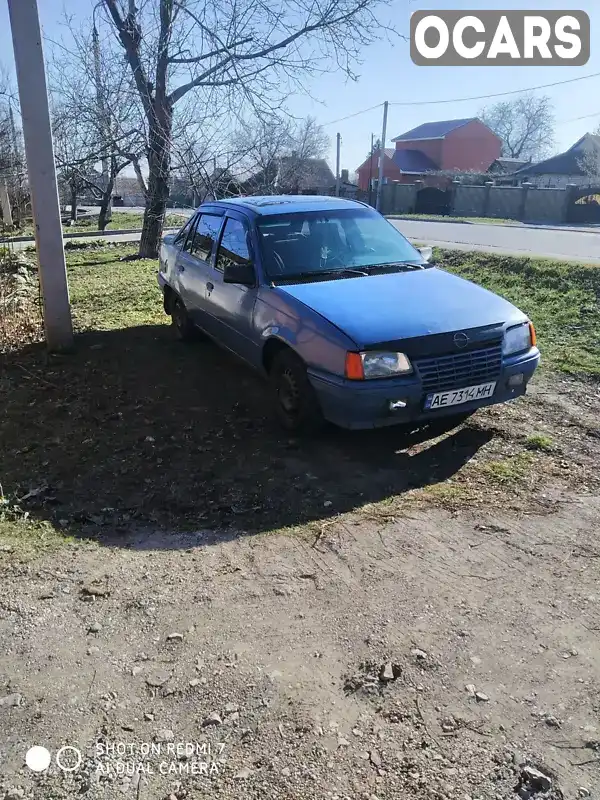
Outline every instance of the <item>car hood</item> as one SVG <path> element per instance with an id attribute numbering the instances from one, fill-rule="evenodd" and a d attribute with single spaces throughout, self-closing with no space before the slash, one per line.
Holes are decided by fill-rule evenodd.
<path id="1" fill-rule="evenodd" d="M 526 318 L 515 306 L 497 295 L 475 284 L 437 268 L 428 268 L 423 270 L 320 281 L 279 286 L 277 290 L 295 298 L 318 313 L 352 338 L 359 347 L 396 340 L 450 332 L 460 330 L 521 322 Z"/>

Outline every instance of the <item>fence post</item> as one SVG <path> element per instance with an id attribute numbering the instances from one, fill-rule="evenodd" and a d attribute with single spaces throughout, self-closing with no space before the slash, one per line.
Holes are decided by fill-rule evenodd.
<path id="1" fill-rule="evenodd" d="M 413 213 L 417 213 L 418 199 L 420 190 L 424 187 L 424 180 L 415 180 L 415 195 L 414 200 Z"/>
<path id="2" fill-rule="evenodd" d="M 525 220 L 526 206 L 529 189 L 534 185 L 528 182 L 524 182 L 521 186 L 522 191 L 521 204 L 520 203 L 519 218 L 521 220 Z"/>
<path id="3" fill-rule="evenodd" d="M 397 213 L 398 197 L 398 189 L 399 181 L 393 181 L 392 184 L 390 206 L 388 213 Z"/>
<path id="4" fill-rule="evenodd" d="M 451 181 L 452 187 L 451 194 L 450 211 L 451 215 L 456 215 L 456 200 L 457 190 L 461 183 L 460 179 L 455 179 Z"/>
<path id="5" fill-rule="evenodd" d="M 565 198 L 562 217 L 562 222 L 569 222 L 569 213 L 571 205 L 573 201 L 572 199 L 577 188 L 577 184 L 570 183 L 566 185 Z"/>
<path id="6" fill-rule="evenodd" d="M 486 181 L 485 184 L 486 192 L 485 190 L 482 212 L 482 217 L 489 217 L 489 212 L 490 200 L 491 190 L 494 185 L 494 181 Z"/>

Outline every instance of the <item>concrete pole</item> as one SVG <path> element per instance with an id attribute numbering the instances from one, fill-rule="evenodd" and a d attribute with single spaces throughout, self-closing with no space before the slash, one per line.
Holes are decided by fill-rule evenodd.
<path id="1" fill-rule="evenodd" d="M 7 184 L 5 180 L 4 182 L 0 183 L 0 208 L 2 212 L 4 227 L 8 229 L 12 228 L 13 223 L 11 207 Z"/>
<path id="2" fill-rule="evenodd" d="M 387 131 L 388 101 L 384 101 L 384 106 L 382 132 L 382 136 L 380 144 L 378 180 L 376 198 L 376 209 L 379 210 L 381 203 L 381 195 L 384 169 L 385 147 Z"/>
<path id="3" fill-rule="evenodd" d="M 47 346 L 50 351 L 68 350 L 73 346 L 73 335 L 62 233 L 59 200 L 54 158 L 41 34 L 36 0 L 8 0 L 11 27 L 22 118 L 22 124 L 35 229 L 36 248 L 43 301 L 44 319 Z"/>
<path id="4" fill-rule="evenodd" d="M 368 198 L 368 204 L 372 206 L 372 190 L 373 178 L 372 174 L 373 170 L 374 141 L 374 135 L 375 134 L 371 133 L 371 142 L 369 164 L 369 175 Z"/>
<path id="5" fill-rule="evenodd" d="M 336 143 L 336 179 L 335 192 L 336 196 L 340 197 L 340 164 L 341 142 L 341 134 L 337 132 Z"/>

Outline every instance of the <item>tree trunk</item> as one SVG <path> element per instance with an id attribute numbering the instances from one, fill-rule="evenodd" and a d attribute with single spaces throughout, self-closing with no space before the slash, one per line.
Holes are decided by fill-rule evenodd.
<path id="1" fill-rule="evenodd" d="M 77 188 L 74 184 L 70 188 L 70 200 L 71 204 L 70 213 L 70 219 L 72 223 L 76 223 L 78 218 L 77 211 Z"/>
<path id="2" fill-rule="evenodd" d="M 167 202 L 169 191 L 170 161 L 170 146 L 172 119 L 169 109 L 159 109 L 160 119 L 153 119 L 149 128 L 149 151 L 148 160 L 149 172 L 144 219 L 139 251 L 139 256 L 143 258 L 157 258 L 163 229 Z"/>
<path id="3" fill-rule="evenodd" d="M 114 177 L 110 177 L 102 194 L 98 222 L 98 231 L 105 231 L 107 224 L 112 220 L 112 197 L 114 186 Z"/>

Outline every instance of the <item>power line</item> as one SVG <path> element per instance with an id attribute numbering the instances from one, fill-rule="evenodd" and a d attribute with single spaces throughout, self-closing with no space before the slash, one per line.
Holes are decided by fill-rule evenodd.
<path id="1" fill-rule="evenodd" d="M 321 124 L 324 126 L 331 125 L 357 116 L 372 110 L 382 107 L 384 103 L 381 103 L 354 113 L 338 119 Z"/>
<path id="2" fill-rule="evenodd" d="M 416 101 L 390 102 L 389 105 L 394 106 L 400 106 L 404 107 L 455 103 L 479 100 L 484 100 L 524 93 L 568 84 L 600 76 L 600 72 L 584 76 L 531 87 L 508 91 L 477 96 L 438 100 Z M 380 103 L 334 120 L 322 124 L 325 126 L 336 124 L 382 107 L 384 103 Z M 576 121 L 598 115 L 594 114 L 587 117 L 581 117 L 568 121 Z"/>
<path id="3" fill-rule="evenodd" d="M 572 83 L 600 76 L 600 72 L 584 76 L 537 86 L 533 87 L 477 96 L 440 100 L 418 101 L 393 102 L 389 105 L 400 106 L 416 106 L 436 104 L 444 104 L 489 99 L 498 97 L 525 93 L 528 92 Z"/>
<path id="4" fill-rule="evenodd" d="M 560 125 L 577 121 L 593 118 L 600 116 L 600 111 L 591 114 L 575 118 L 571 118 L 566 120 L 560 120 L 555 124 Z"/>

